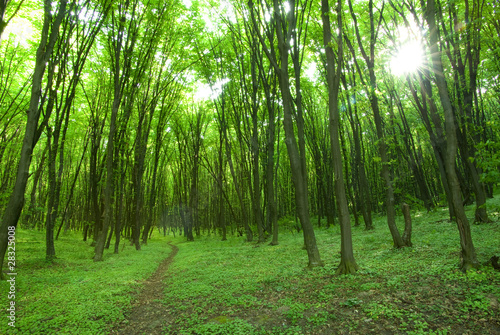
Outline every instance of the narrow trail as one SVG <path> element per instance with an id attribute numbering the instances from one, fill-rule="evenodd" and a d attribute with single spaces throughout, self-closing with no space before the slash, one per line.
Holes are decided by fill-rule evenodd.
<path id="1" fill-rule="evenodd" d="M 165 309 L 161 302 L 164 296 L 164 287 L 162 281 L 169 266 L 178 252 L 178 247 L 168 242 L 172 250 L 169 256 L 161 262 L 155 273 L 144 282 L 144 287 L 140 293 L 136 296 L 131 309 L 127 314 L 127 319 L 111 330 L 111 334 L 137 335 L 140 334 L 162 334 L 163 325 L 168 321 L 170 315 Z"/>

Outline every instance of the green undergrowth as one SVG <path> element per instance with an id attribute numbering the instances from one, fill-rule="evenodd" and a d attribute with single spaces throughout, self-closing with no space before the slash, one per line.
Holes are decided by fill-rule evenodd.
<path id="1" fill-rule="evenodd" d="M 334 276 L 340 257 L 340 230 L 338 226 L 316 229 L 317 243 L 325 266 L 309 270 L 301 233 L 282 230 L 278 246 L 245 242 L 244 237 L 229 237 L 226 242 L 213 235 L 196 237 L 194 242 L 185 242 L 183 237 L 163 237 L 155 232 L 151 241 L 138 252 L 125 240 L 117 256 L 111 250 L 105 251 L 105 261 L 97 263 L 92 262 L 93 249 L 88 242 L 82 242 L 79 234 L 69 233 L 56 242 L 57 259 L 52 262 L 45 261 L 44 232 L 22 230 L 17 231 L 16 330 L 8 328 L 5 311 L 4 321 L 0 322 L 0 334 L 110 334 L 130 310 L 133 294 L 139 290 L 144 279 L 150 276 L 171 251 L 166 242 L 173 241 L 180 250 L 170 265 L 164 282 L 162 306 L 168 312 L 165 320 L 151 320 L 161 323 L 165 334 L 437 334 L 500 334 L 500 273 L 486 263 L 494 255 L 500 255 L 500 197 L 488 201 L 488 213 L 494 222 L 470 226 L 481 267 L 464 274 L 458 270 L 460 243 L 456 225 L 447 220 L 448 212 L 441 207 L 429 213 L 413 210 L 413 248 L 392 249 L 392 241 L 384 216 L 374 215 L 375 231 L 365 231 L 362 226 L 353 228 L 353 240 L 355 257 L 360 269 L 355 275 Z M 9 301 L 6 292 L 0 294 L 0 305 L 7 307 Z M 1 293 L 8 291 L 8 283 L 0 282 Z M 473 208 L 468 208 L 468 218 L 473 219 Z M 402 230 L 403 220 L 398 216 L 398 225 Z"/>
<path id="2" fill-rule="evenodd" d="M 448 334 L 467 333 L 500 334 L 499 311 L 500 289 L 500 273 L 487 264 L 476 270 L 464 274 L 458 270 L 459 256 L 459 235 L 455 224 L 447 220 L 448 213 L 445 209 L 439 208 L 431 213 L 413 211 L 413 248 L 392 249 L 392 240 L 384 216 L 375 217 L 375 231 L 366 231 L 361 227 L 353 227 L 353 240 L 356 260 L 361 269 L 356 275 L 334 276 L 340 257 L 340 231 L 338 226 L 316 230 L 317 241 L 325 266 L 311 270 L 306 269 L 307 258 L 301 233 L 283 233 L 278 246 L 245 242 L 243 237 L 234 237 L 221 241 L 213 237 L 202 237 L 193 242 L 178 243 L 179 252 L 170 268 L 166 281 L 164 306 L 172 312 L 172 318 L 164 323 L 165 334 L 429 334 Z M 500 255 L 500 228 L 498 222 L 499 198 L 490 201 L 489 214 L 495 222 L 471 226 L 479 261 L 484 264 L 494 255 Z M 468 208 L 468 215 L 472 222 L 474 208 Z M 403 219 L 399 216 L 398 225 L 403 229 Z"/>
<path id="3" fill-rule="evenodd" d="M 104 261 L 93 263 L 93 249 L 89 242 L 83 242 L 80 233 L 69 233 L 61 236 L 55 243 L 57 258 L 51 262 L 45 261 L 45 232 L 18 229 L 16 233 L 16 319 L 15 328 L 8 326 L 5 312 L 2 313 L 2 322 L 0 322 L 0 334 L 104 334 L 109 332 L 110 326 L 122 321 L 132 299 L 132 293 L 140 289 L 142 281 L 153 273 L 161 260 L 167 257 L 171 250 L 167 244 L 167 239 L 156 234 L 139 253 L 128 241 L 122 241 L 119 254 L 113 254 L 113 243 L 111 249 L 104 252 Z M 7 306 L 10 302 L 6 293 L 0 295 L 0 306 Z M 3 280 L 0 284 L 1 292 L 7 292 L 9 284 Z"/>

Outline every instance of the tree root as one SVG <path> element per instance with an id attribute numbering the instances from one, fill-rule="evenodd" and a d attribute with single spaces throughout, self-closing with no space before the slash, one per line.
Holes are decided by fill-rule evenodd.
<path id="1" fill-rule="evenodd" d="M 353 261 L 341 261 L 335 273 L 335 275 L 354 274 L 359 270 L 359 266 Z"/>

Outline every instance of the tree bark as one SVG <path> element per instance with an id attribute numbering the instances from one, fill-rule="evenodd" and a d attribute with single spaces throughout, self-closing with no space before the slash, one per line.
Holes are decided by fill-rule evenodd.
<path id="1" fill-rule="evenodd" d="M 119 22 L 115 22 L 118 28 L 115 44 L 114 42 L 113 69 L 113 76 L 114 92 L 113 99 L 106 152 L 106 183 L 104 193 L 104 217 L 103 228 L 98 234 L 97 240 L 95 248 L 94 261 L 102 261 L 104 248 L 109 228 L 111 224 L 113 213 L 114 175 L 114 157 L 115 135 L 117 128 L 117 117 L 119 108 L 121 104 L 122 90 L 122 77 L 120 74 L 120 64 L 122 48 L 122 43 L 124 35 L 125 22 L 126 18 L 125 13 L 120 13 Z"/>
<path id="2" fill-rule="evenodd" d="M 337 55 L 338 63 L 335 60 L 335 56 L 332 45 L 333 43 L 330 22 L 330 10 L 328 0 L 322 0 L 321 5 L 323 28 L 323 38 L 327 62 L 326 66 L 328 89 L 328 100 L 330 140 L 334 163 L 334 186 L 339 216 L 339 220 L 341 231 L 341 260 L 335 274 L 349 274 L 354 273 L 358 270 L 358 266 L 354 258 L 351 231 L 351 226 L 343 174 L 341 147 L 339 133 L 340 114 L 338 108 L 338 96 L 340 84 L 340 71 L 342 67 L 342 61 L 343 55 L 341 37 L 339 37 L 338 44 L 338 51 Z M 340 13 L 342 12 L 342 0 L 339 0 L 337 10 L 339 23 L 338 26 L 342 28 L 342 22 Z"/>
<path id="3" fill-rule="evenodd" d="M 310 268 L 323 265 L 317 246 L 313 227 L 310 221 L 307 182 L 307 175 L 305 169 L 305 161 L 303 158 L 306 149 L 301 146 L 304 141 L 304 134 L 299 131 L 299 145 L 296 140 L 292 117 L 293 111 L 293 100 L 290 90 L 290 80 L 288 72 L 290 42 L 292 33 L 296 28 L 295 5 L 295 1 L 289 2 L 290 8 L 285 20 L 288 25 L 288 29 L 283 32 L 283 22 L 281 9 L 278 0 L 274 0 L 274 9 L 276 21 L 276 29 L 281 62 L 280 66 L 277 70 L 280 87 L 283 103 L 285 140 L 291 168 L 292 179 L 295 189 L 295 193 L 296 211 L 302 227 L 305 245 L 308 256 Z M 299 104 L 296 109 L 302 109 Z M 296 86 L 299 79 L 301 78 L 296 78 Z M 301 102 L 297 99 L 296 104 Z M 300 41 L 295 41 L 296 45 Z M 298 65 L 294 63 L 294 68 Z M 302 148 L 302 153 L 298 150 Z M 296 116 L 300 118 L 301 114 Z"/>
<path id="4" fill-rule="evenodd" d="M 51 1 L 44 0 L 44 18 L 41 36 L 41 40 L 37 50 L 34 74 L 33 74 L 31 94 L 24 137 L 17 171 L 15 184 L 4 213 L 2 217 L 2 223 L 0 227 L 0 276 L 3 277 L 2 268 L 8 241 L 8 227 L 16 227 L 24 204 L 24 196 L 29 175 L 29 170 L 31 163 L 33 150 L 37 143 L 39 136 L 38 124 L 40 116 L 40 109 L 39 103 L 42 90 L 42 82 L 46 67 L 46 64 L 52 54 L 53 49 L 59 33 L 59 28 L 66 13 L 67 0 L 61 0 L 54 22 L 52 16 Z"/>
<path id="5" fill-rule="evenodd" d="M 390 164 L 387 153 L 387 148 L 386 139 L 384 133 L 382 117 L 380 111 L 379 103 L 376 91 L 377 89 L 377 84 L 374 66 L 375 64 L 375 45 L 377 37 L 375 27 L 375 20 L 373 10 L 373 0 L 370 0 L 368 4 L 369 10 L 370 32 L 370 49 L 368 55 L 363 46 L 356 17 L 352 5 L 352 0 L 349 0 L 349 6 L 352 18 L 355 24 L 355 29 L 356 35 L 361 52 L 368 68 L 369 76 L 369 98 L 374 117 L 378 142 L 378 150 L 382 165 L 380 174 L 384 182 L 385 190 L 385 202 L 388 226 L 392 236 L 394 248 L 400 248 L 405 246 L 395 222 L 396 213 L 395 210 L 395 203 L 393 182 L 389 165 Z"/>
<path id="6" fill-rule="evenodd" d="M 412 246 L 411 237 L 412 229 L 412 225 L 410 211 L 409 205 L 403 202 L 402 209 L 405 223 L 405 227 L 402 239 L 406 245 L 406 246 L 410 247 Z"/>
<path id="7" fill-rule="evenodd" d="M 450 192 L 452 203 L 454 209 L 455 217 L 460 236 L 461 252 L 461 260 L 460 267 L 464 272 L 471 268 L 477 268 L 479 265 L 472 239 L 469 222 L 466 216 L 461 197 L 461 192 L 460 185 L 455 168 L 455 162 L 458 144 L 453 111 L 448 91 L 441 58 L 441 54 L 438 43 L 436 22 L 435 15 L 436 10 L 434 0 L 428 0 L 427 7 L 425 13 L 425 18 L 429 27 L 429 39 L 432 62 L 432 67 L 435 77 L 436 85 L 438 89 L 440 100 L 444 111 L 446 135 L 446 155 L 445 166 Z"/>

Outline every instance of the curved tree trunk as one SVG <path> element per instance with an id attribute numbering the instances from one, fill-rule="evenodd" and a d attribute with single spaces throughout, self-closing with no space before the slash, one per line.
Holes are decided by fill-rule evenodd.
<path id="1" fill-rule="evenodd" d="M 290 90 L 290 80 L 288 72 L 290 39 L 296 28 L 295 6 L 293 2 L 291 4 L 291 9 L 287 14 L 286 22 L 289 24 L 288 30 L 283 32 L 281 7 L 277 0 L 274 0 L 274 6 L 275 16 L 277 20 L 276 29 L 281 63 L 278 71 L 278 76 L 283 103 L 285 140 L 291 168 L 292 179 L 295 189 L 295 193 L 296 211 L 302 227 L 305 245 L 307 251 L 309 262 L 308 267 L 323 266 L 317 246 L 313 227 L 310 219 L 308 198 L 307 177 L 304 157 L 305 153 L 304 142 L 304 135 L 299 126 L 303 123 L 303 119 L 298 121 L 298 144 L 295 137 L 294 124 L 292 118 L 294 102 Z M 301 110 L 300 99 L 296 100 L 297 110 Z M 300 87 L 300 78 L 296 78 L 296 87 Z M 294 66 L 296 75 L 299 71 L 295 62 Z M 299 120 L 302 116 L 297 113 L 297 117 Z M 299 41 L 295 41 L 296 46 Z"/>
<path id="2" fill-rule="evenodd" d="M 461 252 L 461 260 L 460 267 L 463 271 L 467 271 L 468 269 L 478 267 L 479 265 L 472 239 L 469 222 L 466 216 L 461 197 L 461 190 L 460 185 L 455 168 L 455 162 L 458 145 L 456 131 L 455 119 L 447 87 L 446 80 L 443 75 L 443 69 L 441 57 L 441 52 L 438 46 L 437 30 L 435 16 L 435 5 L 434 0 L 429 0 L 426 8 L 425 17 L 429 27 L 429 39 L 433 70 L 435 77 L 441 103 L 444 110 L 446 135 L 446 154 L 445 167 L 456 221 L 460 236 Z"/>
<path id="3" fill-rule="evenodd" d="M 105 244 L 107 238 L 108 230 L 112 221 L 113 213 L 114 177 L 114 159 L 115 135 L 117 131 L 117 118 L 122 96 L 122 79 L 120 73 L 120 62 L 122 50 L 122 43 L 124 35 L 125 23 L 125 14 L 120 12 L 120 23 L 114 23 L 118 25 L 117 38 L 114 50 L 114 54 L 112 59 L 113 69 L 113 77 L 114 91 L 110 122 L 106 150 L 106 181 L 104 193 L 104 220 L 102 229 L 98 234 L 95 247 L 94 261 L 102 261 Z"/>
<path id="4" fill-rule="evenodd" d="M 327 75 L 329 105 L 329 124 L 331 149 L 334 159 L 334 186 L 339 214 L 339 219 L 341 231 L 341 260 L 335 274 L 348 274 L 356 272 L 358 269 L 353 253 L 350 218 L 344 182 L 340 139 L 339 134 L 339 130 L 340 116 L 338 108 L 338 97 L 340 82 L 340 74 L 342 58 L 342 50 L 341 37 L 339 38 L 337 59 L 339 64 L 336 64 L 334 52 L 332 46 L 332 35 L 330 23 L 330 10 L 328 0 L 322 0 L 323 37 L 327 63 L 326 65 Z M 341 12 L 341 0 L 339 0 L 337 12 Z M 341 16 L 339 16 L 339 27 L 342 27 Z M 334 68 L 337 67 L 337 72 Z"/>
<path id="5" fill-rule="evenodd" d="M 369 76 L 368 91 L 370 103 L 373 112 L 378 142 L 378 150 L 380 157 L 382 166 L 380 174 L 384 183 L 385 191 L 385 202 L 388 226 L 392 236 L 394 248 L 400 248 L 405 246 L 395 222 L 396 215 L 393 182 L 389 166 L 389 161 L 387 153 L 387 147 L 384 133 L 382 117 L 380 111 L 378 98 L 376 93 L 377 85 L 374 67 L 375 63 L 375 45 L 377 38 L 378 29 L 375 28 L 375 19 L 373 11 L 373 0 L 370 0 L 368 4 L 369 12 L 370 32 L 369 55 L 364 49 L 356 17 L 352 5 L 352 0 L 349 0 L 349 7 L 351 15 L 355 24 L 355 31 L 359 47 L 368 68 Z M 359 70 L 360 77 L 362 78 L 362 74 Z"/>
<path id="6" fill-rule="evenodd" d="M 59 28 L 66 13 L 67 0 L 60 1 L 60 5 L 56 16 L 52 23 L 51 5 L 51 1 L 44 0 L 44 18 L 41 36 L 41 40 L 37 50 L 34 74 L 33 75 L 30 103 L 27 113 L 27 119 L 24 137 L 14 187 L 2 217 L 2 222 L 0 228 L 0 276 L 3 276 L 2 271 L 3 263 L 8 241 L 8 227 L 16 227 L 24 204 L 24 196 L 29 175 L 29 170 L 31 163 L 33 150 L 40 136 L 40 131 L 38 125 L 40 114 L 39 103 L 42 90 L 42 81 L 45 71 L 47 62 L 51 55 L 59 33 Z M 45 119 L 49 116 L 45 115 Z"/>

